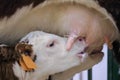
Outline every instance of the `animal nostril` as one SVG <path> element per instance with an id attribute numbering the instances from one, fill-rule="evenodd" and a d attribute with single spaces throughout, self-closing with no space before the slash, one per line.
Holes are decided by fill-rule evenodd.
<path id="1" fill-rule="evenodd" d="M 79 53 L 82 54 L 84 54 L 84 52 Z"/>
<path id="2" fill-rule="evenodd" d="M 82 39 L 79 39 L 79 41 L 82 41 Z"/>
<path id="3" fill-rule="evenodd" d="M 85 40 L 85 37 L 79 37 L 79 41 L 81 41 Z"/>

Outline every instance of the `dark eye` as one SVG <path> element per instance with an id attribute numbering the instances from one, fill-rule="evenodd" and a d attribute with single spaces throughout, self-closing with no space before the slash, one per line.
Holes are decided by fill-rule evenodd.
<path id="1" fill-rule="evenodd" d="M 55 44 L 54 40 L 53 42 L 48 45 L 48 47 L 53 47 Z"/>

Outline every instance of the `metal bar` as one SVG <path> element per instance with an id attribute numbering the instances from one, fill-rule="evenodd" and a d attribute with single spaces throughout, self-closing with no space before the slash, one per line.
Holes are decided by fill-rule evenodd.
<path id="1" fill-rule="evenodd" d="M 89 69 L 88 72 L 88 80 L 92 80 L 92 69 Z"/>
<path id="2" fill-rule="evenodd" d="M 112 75 L 113 71 L 112 73 L 112 67 L 113 63 L 112 60 L 113 62 L 112 57 L 112 53 L 109 49 L 108 51 L 108 80 L 112 80 L 113 76 L 112 78 L 113 73 Z"/>
<path id="3" fill-rule="evenodd" d="M 119 66 L 118 65 L 114 59 L 113 51 L 112 50 L 108 50 L 108 80 L 120 80 L 119 70 Z"/>

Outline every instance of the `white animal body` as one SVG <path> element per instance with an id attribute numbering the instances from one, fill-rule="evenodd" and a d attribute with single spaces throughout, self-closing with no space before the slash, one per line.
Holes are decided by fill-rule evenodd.
<path id="1" fill-rule="evenodd" d="M 84 54 L 80 54 L 83 53 L 85 48 L 86 48 L 86 45 L 84 40 L 78 41 L 77 40 L 75 44 L 70 51 L 67 51 L 65 47 L 66 47 L 67 39 L 68 38 L 63 38 L 55 35 L 42 32 L 38 31 L 35 31 L 30 33 L 21 39 L 21 42 L 27 42 L 27 44 L 32 45 L 33 53 L 36 57 L 35 63 L 37 66 L 37 68 L 32 72 L 25 72 L 17 62 L 14 64 L 13 69 L 15 74 L 19 79 L 20 80 L 44 80 L 50 75 L 67 70 L 68 69 L 79 65 L 79 66 L 81 69 L 81 71 L 85 69 L 91 68 L 94 65 L 98 63 L 102 59 L 103 55 L 104 54 L 99 54 L 92 56 L 85 53 Z"/>

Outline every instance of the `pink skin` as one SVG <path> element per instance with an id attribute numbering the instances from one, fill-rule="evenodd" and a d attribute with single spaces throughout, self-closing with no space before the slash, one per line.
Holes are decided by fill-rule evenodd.
<path id="1" fill-rule="evenodd" d="M 90 46 L 95 43 L 97 42 L 97 43 L 101 41 L 102 37 L 101 38 L 101 33 L 99 22 L 99 18 L 98 15 L 95 15 L 91 12 L 90 12 L 84 8 L 82 6 L 80 9 L 78 8 L 71 7 L 69 8 L 63 13 L 62 14 L 62 18 L 60 15 L 59 19 L 60 20 L 58 20 L 62 27 L 63 28 L 68 31 L 69 34 L 66 48 L 69 51 L 71 49 L 76 40 L 81 38 L 85 38 L 86 43 L 89 47 Z M 103 45 L 103 42 L 98 45 L 99 46 L 100 44 L 100 47 L 102 43 Z M 100 34 L 98 34 L 96 35 L 97 32 L 100 33 Z M 98 27 L 97 29 L 95 28 Z"/>
<path id="2" fill-rule="evenodd" d="M 66 49 L 69 51 L 72 47 L 76 41 L 77 40 L 81 41 L 86 39 L 84 37 L 80 37 L 74 32 L 75 33 L 71 33 L 68 38 L 67 44 L 66 45 Z"/>
<path id="3" fill-rule="evenodd" d="M 110 39 L 112 34 L 116 34 L 113 32 L 115 29 L 112 25 L 112 27 L 109 26 L 110 24 L 107 26 L 103 26 L 100 21 L 101 21 L 101 17 L 100 19 L 99 14 L 94 15 L 93 13 L 86 10 L 87 9 L 82 8 L 79 10 L 76 9 L 78 8 L 73 9 L 75 8 L 71 8 L 67 10 L 62 17 L 62 19 L 60 20 L 65 21 L 64 26 L 65 27 L 67 28 L 65 29 L 69 29 L 69 33 L 66 49 L 69 51 L 72 47 L 76 40 L 81 38 L 85 38 L 86 44 L 88 45 L 88 49 L 91 51 L 87 51 L 90 53 L 95 50 L 95 51 L 102 47 L 105 42 L 104 38 L 107 34 L 109 36 L 108 39 Z M 110 31 L 112 32 L 109 32 Z"/>
<path id="4" fill-rule="evenodd" d="M 76 40 L 78 36 L 74 33 L 70 34 L 66 45 L 67 45 L 66 49 L 69 51 L 72 47 Z"/>
<path id="5" fill-rule="evenodd" d="M 77 31 L 73 31 L 69 36 L 68 40 L 66 45 L 68 46 L 66 48 L 69 52 L 70 50 L 74 44 L 77 40 L 82 41 L 84 40 L 85 42 L 85 38 L 83 37 L 79 37 L 77 33 L 79 33 Z M 84 51 L 76 55 L 80 57 L 78 58 L 82 58 L 84 53 L 86 50 L 84 48 Z M 87 47 L 86 46 L 86 48 L 87 48 Z"/>

